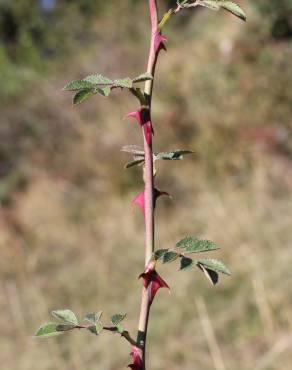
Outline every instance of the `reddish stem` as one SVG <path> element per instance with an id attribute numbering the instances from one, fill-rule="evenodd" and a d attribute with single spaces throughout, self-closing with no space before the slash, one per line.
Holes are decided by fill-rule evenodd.
<path id="1" fill-rule="evenodd" d="M 144 172 L 145 192 L 145 267 L 151 258 L 154 251 L 154 187 L 153 164 L 153 160 L 152 139 L 149 144 L 143 134 L 144 140 L 145 162 Z M 151 108 L 153 84 L 156 65 L 158 54 L 155 49 L 155 40 L 158 30 L 158 19 L 157 4 L 156 0 L 149 0 L 149 5 L 151 24 L 151 39 L 147 71 L 149 73 L 153 76 L 153 80 L 150 80 L 145 83 L 145 88 L 144 92 L 146 97 L 147 105 L 151 116 Z M 140 315 L 137 342 L 142 351 L 143 369 L 146 370 L 145 361 L 146 340 L 150 306 L 150 298 L 148 290 L 143 287 L 142 294 Z"/>

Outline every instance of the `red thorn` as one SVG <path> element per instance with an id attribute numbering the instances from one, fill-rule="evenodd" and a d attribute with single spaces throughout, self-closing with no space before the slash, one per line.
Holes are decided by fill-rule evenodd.
<path id="1" fill-rule="evenodd" d="M 134 205 L 138 205 L 141 209 L 142 212 L 145 216 L 145 202 L 144 191 L 141 192 L 133 199 L 132 204 Z"/>
<path id="2" fill-rule="evenodd" d="M 130 354 L 133 360 L 133 363 L 128 365 L 128 367 L 134 370 L 142 370 L 143 368 L 142 356 L 142 352 L 141 349 L 135 346 L 133 346 L 132 351 Z"/>
<path id="3" fill-rule="evenodd" d="M 142 212 L 145 216 L 145 193 L 146 192 L 142 191 L 133 199 L 132 204 L 134 205 L 138 205 L 141 209 Z M 164 195 L 170 197 L 171 199 L 171 197 L 168 192 L 161 191 L 155 188 L 154 189 L 154 208 L 155 210 L 157 200 L 159 197 Z"/>
<path id="4" fill-rule="evenodd" d="M 146 289 L 150 286 L 149 293 L 149 299 L 151 305 L 157 292 L 160 288 L 165 288 L 170 289 L 168 285 L 156 271 L 155 269 L 155 265 L 151 261 L 147 266 L 144 273 L 142 273 L 139 277 L 139 278 L 143 278 L 143 284 Z"/>
<path id="5" fill-rule="evenodd" d="M 167 38 L 159 32 L 158 31 L 155 35 L 154 42 L 155 53 L 157 54 L 162 49 L 166 51 L 167 50 L 165 45 L 164 42 L 167 42 Z"/>
<path id="6" fill-rule="evenodd" d="M 142 128 L 147 144 L 150 146 L 152 142 L 152 134 L 154 133 L 150 115 L 150 112 L 148 108 L 143 107 L 138 110 L 127 114 L 126 117 L 130 117 L 136 119 Z"/>

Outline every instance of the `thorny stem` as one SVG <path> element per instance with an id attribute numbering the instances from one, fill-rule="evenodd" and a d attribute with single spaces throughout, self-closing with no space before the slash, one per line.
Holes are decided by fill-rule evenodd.
<path id="1" fill-rule="evenodd" d="M 146 267 L 151 258 L 154 251 L 154 206 L 153 202 L 154 196 L 153 156 L 152 141 L 148 144 L 144 134 L 145 165 L 144 169 L 145 197 L 145 265 Z M 153 80 L 146 81 L 144 91 L 147 103 L 147 107 L 149 110 L 151 118 L 151 111 L 152 95 L 155 71 L 158 54 L 155 50 L 155 37 L 159 31 L 158 28 L 158 17 L 157 4 L 156 0 L 149 0 L 149 7 L 151 23 L 151 38 L 147 72 L 153 76 Z M 142 350 L 143 369 L 145 370 L 145 355 L 147 331 L 150 307 L 150 298 L 148 290 L 143 287 L 142 293 L 140 315 L 137 342 L 138 347 Z"/>

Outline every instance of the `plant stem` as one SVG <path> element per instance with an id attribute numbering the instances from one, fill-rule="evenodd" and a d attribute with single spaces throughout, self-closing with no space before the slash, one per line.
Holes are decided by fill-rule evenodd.
<path id="1" fill-rule="evenodd" d="M 118 332 L 118 328 L 114 326 L 110 327 L 103 327 L 103 330 L 109 331 L 111 332 L 118 333 L 132 345 L 135 346 L 137 345 L 136 341 L 131 337 L 130 333 L 126 330 L 122 331 L 123 332 Z M 84 329 L 88 330 L 89 328 L 89 326 L 81 325 L 76 325 L 74 329 Z"/>
<path id="2" fill-rule="evenodd" d="M 154 251 L 154 187 L 153 164 L 153 158 L 152 139 L 150 145 L 143 134 L 144 140 L 145 162 L 144 173 L 145 193 L 144 191 L 145 201 L 145 267 L 148 264 Z M 145 93 L 147 104 L 151 118 L 151 111 L 152 95 L 155 71 L 158 54 L 155 50 L 155 38 L 158 31 L 158 19 L 157 4 L 156 0 L 149 0 L 149 5 L 151 24 L 151 39 L 147 71 L 149 73 L 153 76 L 153 80 L 146 81 L 144 93 Z M 148 290 L 143 287 L 142 294 L 140 315 L 137 342 L 142 351 L 143 369 L 146 370 L 145 361 L 146 340 L 150 306 L 150 302 Z"/>

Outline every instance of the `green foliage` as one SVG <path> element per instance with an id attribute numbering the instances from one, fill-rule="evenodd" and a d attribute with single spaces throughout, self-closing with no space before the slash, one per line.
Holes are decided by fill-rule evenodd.
<path id="1" fill-rule="evenodd" d="M 161 260 L 159 259 L 163 258 L 164 254 L 170 250 L 168 249 L 159 249 L 161 250 L 156 250 L 154 253 L 154 259 L 157 260 Z"/>
<path id="2" fill-rule="evenodd" d="M 203 272 L 206 277 L 211 283 L 212 285 L 216 285 L 217 284 L 219 280 L 219 276 L 217 272 L 206 267 L 200 264 L 198 264 L 198 266 Z"/>
<path id="3" fill-rule="evenodd" d="M 144 82 L 148 80 L 152 80 L 153 78 L 154 77 L 150 74 L 146 72 L 147 73 L 144 73 L 133 79 L 133 83 L 135 83 Z"/>
<path id="4" fill-rule="evenodd" d="M 194 261 L 191 258 L 183 256 L 181 259 L 180 264 L 180 270 L 185 270 L 193 266 L 194 265 Z"/>
<path id="5" fill-rule="evenodd" d="M 197 264 L 201 265 L 213 271 L 228 275 L 232 275 L 231 274 L 230 270 L 226 267 L 224 263 L 215 259 L 201 259 L 197 261 Z"/>
<path id="6" fill-rule="evenodd" d="M 58 330 L 58 328 L 59 324 L 51 323 L 47 323 L 40 326 L 35 335 L 36 337 L 41 338 L 45 338 L 43 339 L 54 337 L 59 335 L 62 334 L 62 331 Z"/>
<path id="7" fill-rule="evenodd" d="M 161 152 L 154 155 L 154 159 L 157 160 L 161 159 L 164 160 L 182 160 L 184 155 L 191 154 L 195 153 L 193 151 L 185 150 L 172 150 L 174 151 L 165 152 Z"/>
<path id="8" fill-rule="evenodd" d="M 189 2 L 188 0 L 185 0 L 178 3 L 183 7 L 188 8 L 197 7 L 195 6 L 200 5 L 206 7 L 212 10 L 218 11 L 222 8 L 230 12 L 231 13 L 244 21 L 246 21 L 246 16 L 244 12 L 239 5 L 231 1 L 227 0 L 200 0 Z"/>
<path id="9" fill-rule="evenodd" d="M 85 316 L 85 320 L 90 322 L 94 324 L 98 323 L 100 320 L 103 312 L 101 311 L 100 311 L 96 313 L 90 313 Z"/>
<path id="10" fill-rule="evenodd" d="M 92 88 L 88 89 L 83 89 L 77 92 L 74 97 L 73 100 L 73 105 L 77 105 L 80 104 L 88 98 L 94 95 L 95 95 L 96 92 L 95 89 L 91 89 Z"/>
<path id="11" fill-rule="evenodd" d="M 153 160 L 154 162 L 158 160 L 182 160 L 184 156 L 185 155 L 189 154 L 193 154 L 195 152 L 188 150 L 172 150 L 172 151 L 156 153 L 153 154 Z M 134 155 L 134 160 L 130 162 L 126 163 L 125 168 L 127 169 L 144 163 L 144 156 L 145 158 L 144 150 L 134 145 L 131 145 L 123 147 L 122 151 L 124 151 L 130 153 Z"/>
<path id="12" fill-rule="evenodd" d="M 116 314 L 112 316 L 111 319 L 112 324 L 115 326 L 119 325 L 125 318 L 126 316 L 126 314 Z"/>
<path id="13" fill-rule="evenodd" d="M 73 99 L 73 105 L 80 104 L 88 98 L 96 94 L 99 94 L 105 97 L 109 96 L 112 89 L 121 88 L 121 89 L 126 88 L 133 92 L 133 85 L 136 83 L 140 83 L 149 80 L 153 78 L 149 73 L 145 73 L 133 79 L 131 79 L 128 77 L 122 79 L 118 79 L 112 80 L 104 76 L 97 74 L 90 75 L 80 80 L 76 80 L 72 81 L 65 85 L 63 90 L 68 91 L 77 91 Z"/>
<path id="14" fill-rule="evenodd" d="M 246 16 L 242 9 L 241 10 L 240 6 L 235 3 L 231 1 L 225 0 L 202 0 L 198 2 L 200 3 L 200 5 L 204 6 L 216 11 L 220 10 L 220 8 L 222 8 L 230 12 L 236 16 L 244 21 L 246 21 Z"/>
<path id="15" fill-rule="evenodd" d="M 195 237 L 186 237 L 180 241 L 176 244 L 176 248 L 179 249 L 184 250 L 184 252 L 190 253 L 194 253 L 211 251 L 219 249 L 214 242 L 207 240 L 202 240 Z"/>
<path id="16" fill-rule="evenodd" d="M 66 322 L 70 323 L 74 325 L 78 325 L 78 320 L 75 314 L 71 310 L 67 309 L 65 310 L 58 310 L 52 311 L 52 316 L 65 322 Z"/>
<path id="17" fill-rule="evenodd" d="M 163 263 L 169 263 L 175 261 L 179 256 L 179 254 L 173 251 L 168 251 L 163 254 Z"/>
<path id="18" fill-rule="evenodd" d="M 113 86 L 124 88 L 126 88 L 131 89 L 133 86 L 133 80 L 132 80 L 128 77 L 123 79 L 118 79 L 114 80 Z"/>
<path id="19" fill-rule="evenodd" d="M 87 331 L 88 329 L 92 334 L 99 335 L 103 330 L 103 325 L 100 323 L 98 322 L 94 325 L 90 325 L 92 326 L 87 327 Z"/>
<path id="20" fill-rule="evenodd" d="M 167 249 L 159 249 L 154 252 L 153 256 L 156 261 L 162 261 L 162 263 L 171 263 L 180 258 L 180 271 L 189 269 L 194 266 L 198 267 L 203 271 L 205 275 L 211 282 L 214 286 L 218 281 L 219 277 L 218 273 L 227 275 L 231 275 L 230 271 L 223 262 L 215 259 L 201 259 L 195 260 L 186 255 L 193 253 L 203 253 L 219 249 L 214 242 L 207 240 L 202 240 L 195 237 L 186 237 L 178 242 L 173 250 Z"/>

